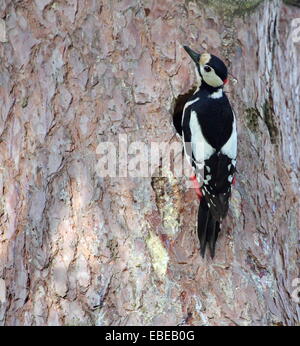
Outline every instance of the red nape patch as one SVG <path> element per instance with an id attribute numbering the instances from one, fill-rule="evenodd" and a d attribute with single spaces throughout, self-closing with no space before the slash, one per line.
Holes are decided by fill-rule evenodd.
<path id="1" fill-rule="evenodd" d="M 194 175 L 190 177 L 190 180 L 193 182 L 194 188 L 199 199 L 201 199 L 203 195 L 202 194 L 200 187 L 200 186 L 195 175 Z"/>
<path id="2" fill-rule="evenodd" d="M 236 181 L 236 177 L 234 176 L 232 183 L 232 185 L 235 185 Z"/>
<path id="3" fill-rule="evenodd" d="M 228 83 L 228 79 L 226 79 L 223 81 L 224 85 Z"/>

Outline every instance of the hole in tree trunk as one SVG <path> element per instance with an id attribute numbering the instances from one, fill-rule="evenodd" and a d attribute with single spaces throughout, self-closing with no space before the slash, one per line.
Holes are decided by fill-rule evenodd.
<path id="1" fill-rule="evenodd" d="M 194 87 L 185 94 L 179 95 L 176 100 L 175 103 L 174 111 L 173 116 L 173 123 L 177 133 L 181 136 L 182 130 L 181 125 L 182 119 L 182 115 L 184 106 L 188 100 L 194 93 L 196 89 L 196 87 Z"/>

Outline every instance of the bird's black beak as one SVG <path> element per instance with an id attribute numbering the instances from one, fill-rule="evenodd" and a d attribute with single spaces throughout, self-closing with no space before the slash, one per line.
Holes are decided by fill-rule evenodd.
<path id="1" fill-rule="evenodd" d="M 195 63 L 198 64 L 199 64 L 199 62 L 201 54 L 197 53 L 187 46 L 183 46 L 186 51 L 190 56 Z"/>

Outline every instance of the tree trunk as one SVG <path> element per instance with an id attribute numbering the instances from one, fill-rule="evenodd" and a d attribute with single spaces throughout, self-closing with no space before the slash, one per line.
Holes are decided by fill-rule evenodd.
<path id="1" fill-rule="evenodd" d="M 300 44 L 297 31 L 300 8 L 280 1 L 152 0 L 95 1 L 62 0 L 16 1 L 2 0 L 0 9 L 0 325 L 299 325 L 300 310 L 297 301 L 299 266 L 299 178 L 300 155 L 299 64 Z M 195 87 L 196 80 L 192 62 L 181 46 L 185 44 L 198 51 L 208 50 L 224 59 L 231 73 L 227 91 L 238 120 L 239 146 L 236 183 L 233 189 L 229 214 L 218 239 L 215 260 L 200 258 L 196 227 L 198 201 L 194 190 L 187 187 L 188 178 L 176 176 L 172 169 L 161 169 L 163 176 L 158 175 L 159 163 L 144 177 L 134 177 L 124 170 L 121 177 L 104 177 L 99 174 L 99 143 L 122 141 L 118 150 L 134 142 L 149 153 L 151 142 L 176 143 L 173 115 L 183 96 Z"/>

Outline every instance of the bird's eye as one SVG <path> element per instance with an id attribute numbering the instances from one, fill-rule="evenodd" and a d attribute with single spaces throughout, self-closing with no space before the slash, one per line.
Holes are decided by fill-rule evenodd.
<path id="1" fill-rule="evenodd" d="M 211 71 L 211 67 L 207 65 L 205 67 L 204 65 L 204 69 L 206 72 L 210 72 Z"/>

